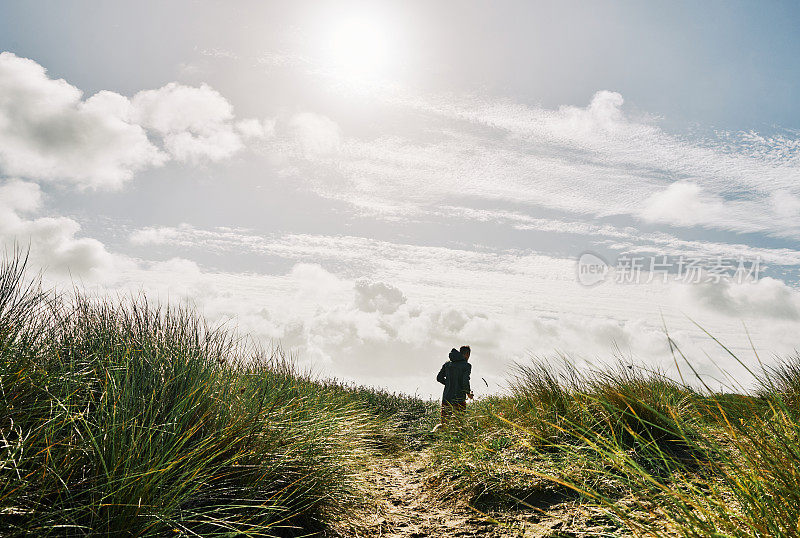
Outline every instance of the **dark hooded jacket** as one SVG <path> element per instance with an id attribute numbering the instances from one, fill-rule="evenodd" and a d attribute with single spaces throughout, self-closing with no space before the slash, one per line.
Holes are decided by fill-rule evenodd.
<path id="1" fill-rule="evenodd" d="M 466 401 L 467 394 L 471 392 L 470 385 L 471 364 L 465 358 L 458 350 L 453 348 L 448 356 L 450 360 L 443 365 L 437 377 L 437 381 L 445 385 L 442 399 L 443 403 L 457 403 Z"/>

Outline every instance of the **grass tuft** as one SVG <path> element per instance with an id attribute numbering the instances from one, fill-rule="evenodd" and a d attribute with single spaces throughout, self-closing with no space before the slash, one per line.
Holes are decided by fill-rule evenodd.
<path id="1" fill-rule="evenodd" d="M 293 367 L 279 348 L 266 351 L 245 345 L 228 332 L 210 328 L 190 309 L 150 304 L 145 297 L 110 302 L 78 294 L 68 297 L 42 289 L 38 279 L 26 279 L 25 258 L 18 255 L 0 265 L 0 526 L 13 535 L 82 535 L 93 534 L 159 536 L 167 534 L 281 536 L 305 534 L 334 526 L 365 503 L 362 463 L 371 453 L 376 419 L 345 390 L 318 382 Z"/>

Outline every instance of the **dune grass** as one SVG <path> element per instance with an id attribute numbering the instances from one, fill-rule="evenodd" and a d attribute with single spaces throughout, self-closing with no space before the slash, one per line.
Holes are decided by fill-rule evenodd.
<path id="1" fill-rule="evenodd" d="M 474 503 L 485 499 L 498 505 L 504 502 L 541 510 L 563 501 L 590 506 L 607 515 L 608 533 L 629 533 L 644 536 L 796 536 L 800 534 L 800 417 L 797 406 L 800 364 L 795 356 L 764 370 L 758 377 L 759 387 L 752 396 L 699 391 L 657 373 L 621 364 L 616 368 L 580 373 L 566 362 L 559 367 L 542 362 L 518 368 L 508 396 L 487 399 L 473 406 L 462 427 L 438 439 L 435 451 L 439 483 L 449 490 L 468 494 Z"/>
<path id="2" fill-rule="evenodd" d="M 32 535 L 214 535 L 293 536 L 349 524 L 365 501 L 362 466 L 386 436 L 382 416 L 359 404 L 353 389 L 332 383 L 324 384 L 294 369 L 278 349 L 267 353 L 234 338 L 229 332 L 211 329 L 191 310 L 148 304 L 144 297 L 120 301 L 96 300 L 77 293 L 69 297 L 42 290 L 36 279 L 26 280 L 24 258 L 17 255 L 0 268 L 0 526 L 5 534 Z"/>
<path id="3" fill-rule="evenodd" d="M 24 256 L 15 255 L 0 265 L 0 535 L 248 536 L 369 535 L 362 516 L 375 505 L 366 470 L 375 457 L 425 449 L 432 461 L 426 477 L 444 499 L 462 494 L 474 505 L 497 509 L 517 507 L 544 512 L 565 501 L 600 514 L 608 535 L 677 536 L 800 536 L 800 356 L 796 355 L 756 372 L 758 387 L 748 394 L 723 394 L 693 387 L 630 364 L 596 370 L 578 370 L 565 359 L 518 365 L 506 393 L 472 403 L 463 421 L 432 436 L 428 432 L 437 419 L 438 403 L 406 395 L 316 377 L 297 370 L 279 347 L 266 351 L 226 330 L 210 328 L 191 309 L 149 304 L 144 296 L 116 301 L 43 290 L 38 279 L 26 277 Z"/>

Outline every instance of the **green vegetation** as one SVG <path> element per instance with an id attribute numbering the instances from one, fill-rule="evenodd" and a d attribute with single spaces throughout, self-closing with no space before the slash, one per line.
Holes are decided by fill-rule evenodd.
<path id="1" fill-rule="evenodd" d="M 370 412 L 353 397 L 364 392 L 332 383 L 322 384 L 293 369 L 278 349 L 268 354 L 209 327 L 189 310 L 149 305 L 145 298 L 113 303 L 77 295 L 69 298 L 42 291 L 36 281 L 25 281 L 23 260 L 18 256 L 0 268 L 0 527 L 0 534 L 39 535 L 133 534 L 138 535 L 217 535 L 290 536 L 351 526 L 366 498 L 363 474 L 364 461 L 392 440 L 390 418 Z M 375 408 L 407 398 L 376 392 L 369 404 Z"/>
<path id="2" fill-rule="evenodd" d="M 800 534 L 800 414 L 797 407 L 800 361 L 797 356 L 763 372 L 757 397 L 699 392 L 656 373 L 628 367 L 581 373 L 567 363 L 558 369 L 544 363 L 519 367 L 509 396 L 487 399 L 472 408 L 473 414 L 465 423 L 465 427 L 439 439 L 433 451 L 442 483 L 452 490 L 471 492 L 474 502 L 483 498 L 494 503 L 510 502 L 540 510 L 563 500 L 594 507 L 608 521 L 606 532 L 654 536 L 796 536 Z"/>
<path id="3" fill-rule="evenodd" d="M 144 297 L 114 302 L 77 294 L 66 296 L 42 290 L 36 279 L 25 279 L 24 260 L 17 256 L 0 266 L 0 535 L 138 535 L 237 536 L 369 535 L 363 515 L 375 507 L 367 470 L 374 461 L 424 451 L 431 460 L 426 481 L 442 499 L 462 494 L 475 506 L 487 510 L 522 509 L 545 512 L 561 502 L 591 508 L 594 526 L 611 535 L 748 536 L 800 536 L 800 356 L 758 372 L 758 389 L 748 396 L 693 389 L 655 372 L 624 365 L 599 371 L 579 371 L 567 362 L 519 365 L 504 396 L 485 398 L 471 405 L 462 423 L 434 435 L 428 433 L 438 416 L 438 403 L 315 377 L 296 369 L 279 348 L 267 352 L 222 330 L 210 328 L 190 310 L 149 304 Z"/>

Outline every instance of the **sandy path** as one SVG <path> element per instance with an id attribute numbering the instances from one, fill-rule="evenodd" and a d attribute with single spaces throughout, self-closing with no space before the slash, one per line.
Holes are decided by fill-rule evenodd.
<path id="1" fill-rule="evenodd" d="M 484 515 L 469 506 L 465 498 L 444 502 L 436 499 L 430 486 L 425 483 L 426 470 L 429 464 L 429 454 L 424 450 L 406 452 L 374 460 L 368 475 L 376 497 L 377 512 L 370 519 L 364 537 L 433 537 L 531 538 L 536 537 L 560 538 L 617 537 L 629 535 L 609 523 L 608 519 L 596 510 L 571 502 L 547 501 L 543 499 L 539 509 L 523 509 L 497 512 L 493 514 L 499 521 Z"/>
<path id="2" fill-rule="evenodd" d="M 489 538 L 519 537 L 521 534 L 470 509 L 465 501 L 442 502 L 434 500 L 424 482 L 424 473 L 428 460 L 427 453 L 422 451 L 402 454 L 377 460 L 371 469 L 370 480 L 375 488 L 380 511 L 370 526 L 370 536 L 389 537 L 464 537 L 477 536 Z"/>

